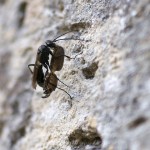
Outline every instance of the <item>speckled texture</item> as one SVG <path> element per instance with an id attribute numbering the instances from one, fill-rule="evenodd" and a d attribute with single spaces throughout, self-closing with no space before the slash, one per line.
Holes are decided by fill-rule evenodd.
<path id="1" fill-rule="evenodd" d="M 149 0 L 145 0 L 141 1 L 137 0 L 132 1 L 128 0 L 121 1 L 115 0 L 73 0 L 69 1 L 65 0 L 40 0 L 25 1 L 0 0 L 0 33 L 1 37 L 0 42 L 0 120 L 0 150 L 150 150 L 150 122 L 150 38 L 150 7 Z M 77 34 L 71 33 L 64 37 L 68 37 L 75 35 L 83 41 L 59 41 L 58 44 L 64 47 L 66 55 L 73 57 L 81 52 L 74 60 L 65 58 L 65 62 L 62 70 L 56 73 L 59 78 L 65 83 L 71 87 L 69 88 L 60 83 L 58 86 L 64 89 L 74 98 L 70 100 L 67 94 L 57 89 L 47 99 L 42 99 L 42 89 L 38 88 L 34 91 L 31 85 L 31 75 L 27 66 L 30 63 L 34 63 L 38 47 L 47 39 L 52 39 L 69 30 L 78 30 Z"/>

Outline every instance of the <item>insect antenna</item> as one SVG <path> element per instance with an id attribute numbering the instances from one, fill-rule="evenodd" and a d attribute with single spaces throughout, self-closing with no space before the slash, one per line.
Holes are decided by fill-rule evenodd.
<path id="1" fill-rule="evenodd" d="M 62 55 L 68 58 L 69 59 L 74 59 L 79 55 L 83 53 L 83 51 L 78 54 L 74 56 L 76 57 L 71 57 L 66 55 Z"/>
<path id="2" fill-rule="evenodd" d="M 57 78 L 61 83 L 68 87 L 70 86 L 67 85 L 58 78 Z"/>
<path id="3" fill-rule="evenodd" d="M 60 88 L 56 86 L 52 83 L 50 83 L 51 85 L 63 91 L 67 94 L 69 95 L 70 99 L 72 99 L 71 95 L 63 89 Z"/>
<path id="4" fill-rule="evenodd" d="M 73 30 L 75 31 L 69 31 L 55 38 L 53 41 L 54 42 L 58 41 L 59 40 L 55 40 L 62 36 L 69 33 L 73 32 L 77 32 L 77 30 Z"/>
<path id="5" fill-rule="evenodd" d="M 59 39 L 54 41 L 54 42 L 62 40 L 77 40 L 81 41 L 81 39 L 69 38 L 65 38 L 63 39 Z"/>
<path id="6" fill-rule="evenodd" d="M 49 83 L 56 88 L 57 88 L 63 91 L 68 95 L 69 95 L 70 99 L 72 99 L 71 95 L 63 89 L 62 89 L 58 87 L 52 83 Z M 41 97 L 43 98 L 47 98 L 50 94 L 50 93 L 44 96 Z"/>
<path id="7" fill-rule="evenodd" d="M 71 95 L 63 89 L 62 89 L 58 87 L 55 87 L 63 91 L 67 94 L 69 95 L 70 99 L 72 99 Z"/>
<path id="8" fill-rule="evenodd" d="M 31 66 L 35 66 L 35 64 L 29 64 L 28 67 L 32 75 L 33 73 L 33 72 L 30 67 Z"/>
<path id="9" fill-rule="evenodd" d="M 63 82 L 57 77 L 53 75 L 56 79 L 57 79 L 63 84 L 68 87 L 70 86 L 67 85 Z"/>

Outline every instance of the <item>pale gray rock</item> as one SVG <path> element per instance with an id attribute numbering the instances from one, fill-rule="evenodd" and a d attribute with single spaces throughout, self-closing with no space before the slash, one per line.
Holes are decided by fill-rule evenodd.
<path id="1" fill-rule="evenodd" d="M 137 0 L 73 0 L 69 1 L 65 0 L 38 0 L 34 1 L 26 0 L 0 0 L 0 33 L 1 37 L 0 42 L 0 139 L 0 150 L 149 150 L 150 148 L 150 84 L 150 0 L 145 0 L 141 1 Z M 63 36 L 68 37 L 80 38 L 82 41 L 73 40 L 56 42 L 60 45 L 64 47 L 66 55 L 73 57 L 79 54 L 75 60 L 65 58 L 65 62 L 62 70 L 56 73 L 59 79 L 71 87 L 69 88 L 60 83 L 59 86 L 67 91 L 73 97 L 72 101 L 67 94 L 57 89 L 46 99 L 41 98 L 43 90 L 39 87 L 35 90 L 32 89 L 31 82 L 32 75 L 28 69 L 28 64 L 35 62 L 36 55 L 38 47 L 44 43 L 46 39 L 52 39 L 70 30 L 78 30 L 78 32 Z"/>

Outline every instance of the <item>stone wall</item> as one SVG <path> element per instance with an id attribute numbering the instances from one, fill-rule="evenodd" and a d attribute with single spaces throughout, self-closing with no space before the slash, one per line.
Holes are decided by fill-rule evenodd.
<path id="1" fill-rule="evenodd" d="M 150 1 L 148 0 L 84 0 L 31 0 L 16 0 L 0 0 L 0 104 L 0 150 L 150 150 L 150 108 L 150 9 Z M 35 62 L 37 50 L 40 45 L 44 44 L 45 40 L 54 38 L 70 30 L 77 30 L 78 32 L 68 34 L 63 37 L 76 37 L 81 39 L 81 41 L 74 40 L 60 41 L 56 43 L 65 48 L 65 54 L 69 56 L 74 57 L 79 54 L 75 59 L 70 59 L 65 58 L 63 69 L 57 73 L 58 78 L 69 86 L 68 88 L 59 82 L 58 86 L 67 91 L 73 97 L 72 101 L 65 92 L 57 89 L 47 99 L 41 99 L 43 90 L 39 87 L 35 90 L 32 89 L 31 82 L 32 75 L 28 69 L 28 64 Z"/>

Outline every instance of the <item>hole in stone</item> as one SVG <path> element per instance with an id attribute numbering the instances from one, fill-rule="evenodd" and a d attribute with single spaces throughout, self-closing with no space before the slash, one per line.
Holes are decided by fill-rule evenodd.
<path id="1" fill-rule="evenodd" d="M 74 75 L 78 73 L 78 71 L 74 70 L 73 69 L 70 73 L 70 75 Z"/>
<path id="2" fill-rule="evenodd" d="M 78 23 L 68 24 L 70 25 L 65 25 L 59 29 L 63 31 L 63 32 L 68 31 L 76 31 L 74 30 L 79 31 L 81 29 L 85 29 L 90 27 L 92 25 L 88 22 L 76 22 Z"/>
<path id="3" fill-rule="evenodd" d="M 96 71 L 98 68 L 98 63 L 95 62 L 93 63 L 89 66 L 85 68 L 82 69 L 82 72 L 86 79 L 93 79 L 95 75 Z"/>
<path id="4" fill-rule="evenodd" d="M 25 47 L 23 54 L 22 52 L 22 56 L 24 56 L 28 54 L 28 53 L 32 51 L 32 48 L 31 47 L 27 47 L 26 49 Z"/>
<path id="5" fill-rule="evenodd" d="M 80 22 L 72 24 L 71 23 L 70 29 L 73 30 L 85 29 L 91 26 L 92 25 L 88 22 Z"/>
<path id="6" fill-rule="evenodd" d="M 0 120 L 0 135 L 1 135 L 4 125 L 4 121 L 2 120 Z"/>
<path id="7" fill-rule="evenodd" d="M 62 1 L 59 1 L 58 6 L 60 11 L 62 12 L 64 9 L 64 5 Z"/>
<path id="8" fill-rule="evenodd" d="M 6 86 L 7 88 L 7 84 L 9 81 L 10 80 L 12 79 L 9 77 L 9 68 L 8 70 L 9 66 L 9 65 L 11 57 L 12 54 L 9 52 L 8 53 L 6 49 L 2 49 L 3 52 L 4 50 L 4 54 L 1 54 L 0 59 L 0 82 L 1 80 L 0 85 L 0 89 L 5 90 Z"/>
<path id="9" fill-rule="evenodd" d="M 146 118 L 142 116 L 138 118 L 133 121 L 129 124 L 129 128 L 131 129 L 135 128 L 139 126 L 147 121 L 147 118 Z"/>
<path id="10" fill-rule="evenodd" d="M 71 133 L 69 137 L 69 141 L 71 145 L 71 147 L 75 150 L 79 150 L 84 149 L 88 147 L 95 148 L 99 148 L 99 149 L 101 148 L 102 140 L 100 136 L 99 136 L 97 132 L 87 131 L 85 131 L 81 129 L 76 129 L 75 131 Z"/>
<path id="11" fill-rule="evenodd" d="M 27 6 L 27 2 L 23 2 L 19 5 L 18 12 L 18 25 L 17 23 L 18 28 L 22 27 L 24 20 Z"/>
<path id="12" fill-rule="evenodd" d="M 25 126 L 21 127 L 16 131 L 13 131 L 10 138 L 11 138 L 11 145 L 13 145 L 20 139 L 25 135 Z"/>
<path id="13" fill-rule="evenodd" d="M 18 111 L 19 107 L 18 109 L 19 105 L 19 104 L 17 100 L 15 101 L 11 104 L 11 105 L 13 112 L 13 114 L 17 114 L 19 110 Z"/>
<path id="14" fill-rule="evenodd" d="M 0 5 L 1 5 L 5 4 L 6 0 L 0 0 Z"/>

